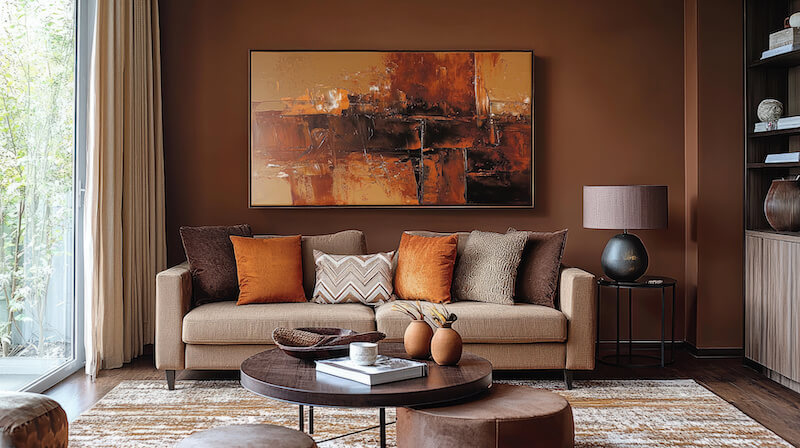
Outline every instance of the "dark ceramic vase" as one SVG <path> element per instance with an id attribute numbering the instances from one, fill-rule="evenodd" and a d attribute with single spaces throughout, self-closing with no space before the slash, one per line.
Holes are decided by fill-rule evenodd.
<path id="1" fill-rule="evenodd" d="M 602 254 L 601 261 L 602 268 L 606 276 L 613 280 L 623 282 L 634 282 L 646 272 L 649 262 L 647 251 L 641 240 L 635 235 L 626 233 L 616 235 L 609 240 Z"/>
<path id="2" fill-rule="evenodd" d="M 764 211 L 767 221 L 774 230 L 779 231 L 800 231 L 800 175 L 796 179 L 777 179 L 772 181 L 764 203 Z"/>

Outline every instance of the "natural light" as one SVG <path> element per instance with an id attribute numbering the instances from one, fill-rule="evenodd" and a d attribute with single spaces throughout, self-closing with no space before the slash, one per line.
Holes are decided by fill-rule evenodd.
<path id="1" fill-rule="evenodd" d="M 75 351 L 73 338 L 75 318 L 74 283 L 74 198 L 76 21 L 75 0 L 3 0 L 0 4 L 0 342 L 0 390 L 19 390 L 73 359 Z"/>

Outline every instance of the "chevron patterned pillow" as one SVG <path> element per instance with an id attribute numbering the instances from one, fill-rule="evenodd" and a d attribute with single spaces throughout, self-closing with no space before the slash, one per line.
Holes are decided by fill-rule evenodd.
<path id="1" fill-rule="evenodd" d="M 366 255 L 331 255 L 314 249 L 313 253 L 316 267 L 316 281 L 312 301 L 316 303 L 328 304 L 351 303 L 361 303 L 369 305 L 377 305 L 390 301 L 393 291 L 393 272 L 392 268 L 394 252 L 389 252 Z"/>

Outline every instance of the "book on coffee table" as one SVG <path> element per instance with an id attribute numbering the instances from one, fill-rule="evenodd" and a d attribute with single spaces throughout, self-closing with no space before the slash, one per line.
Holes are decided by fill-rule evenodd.
<path id="1" fill-rule="evenodd" d="M 370 386 L 427 376 L 427 363 L 384 356 L 378 356 L 375 365 L 363 366 L 354 363 L 347 357 L 316 361 L 316 371 L 354 381 Z"/>

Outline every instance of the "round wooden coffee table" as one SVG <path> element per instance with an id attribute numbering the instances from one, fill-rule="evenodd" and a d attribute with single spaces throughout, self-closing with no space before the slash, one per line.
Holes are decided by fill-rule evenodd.
<path id="1" fill-rule="evenodd" d="M 457 366 L 440 366 L 428 360 L 428 376 L 374 386 L 363 385 L 356 382 L 317 372 L 314 363 L 290 357 L 277 348 L 256 354 L 243 362 L 240 369 L 241 383 L 243 387 L 259 395 L 300 405 L 299 426 L 303 431 L 304 421 L 303 404 L 312 406 L 309 415 L 309 432 L 313 433 L 313 406 L 348 407 L 379 407 L 380 446 L 385 448 L 385 408 L 430 405 L 460 400 L 479 394 L 488 390 L 492 383 L 492 367 L 490 362 L 481 357 L 465 353 Z M 409 358 L 400 343 L 380 343 L 379 354 L 400 358 Z"/>

